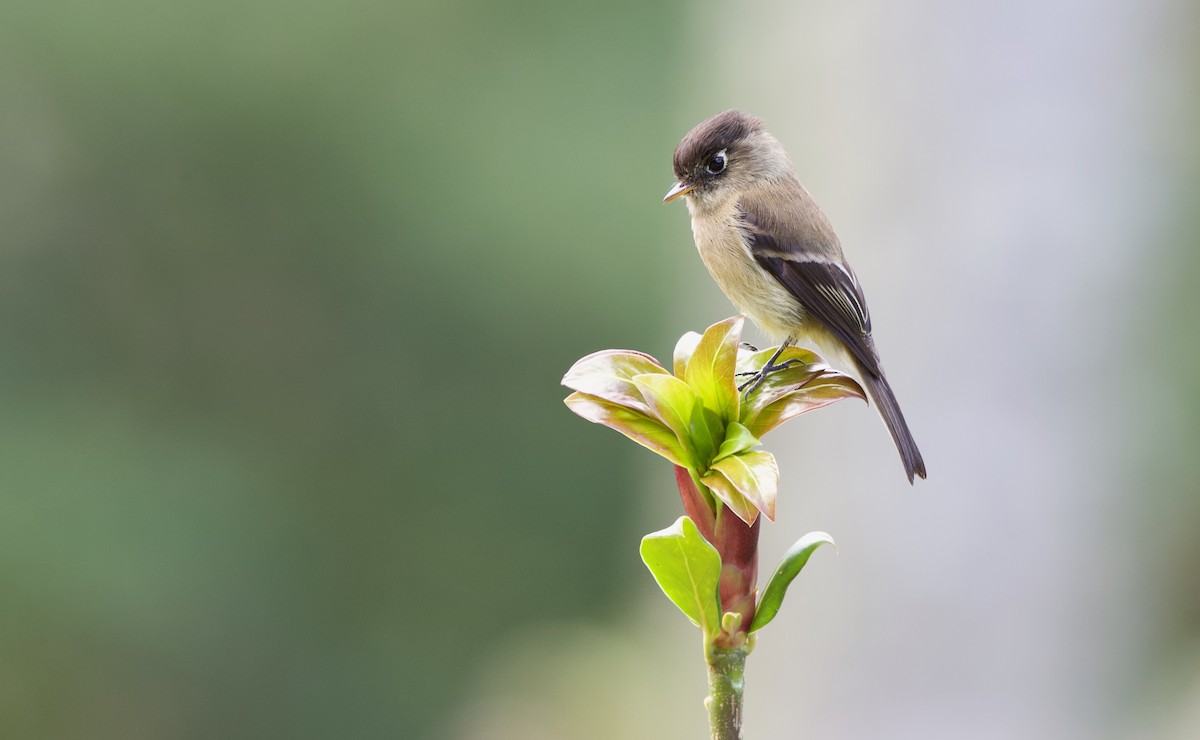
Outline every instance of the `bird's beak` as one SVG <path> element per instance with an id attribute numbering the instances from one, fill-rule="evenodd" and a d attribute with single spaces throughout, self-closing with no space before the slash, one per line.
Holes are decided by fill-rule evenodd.
<path id="1" fill-rule="evenodd" d="M 695 184 L 680 180 L 673 185 L 666 194 L 663 199 L 664 204 L 669 202 L 692 191 L 696 187 Z"/>

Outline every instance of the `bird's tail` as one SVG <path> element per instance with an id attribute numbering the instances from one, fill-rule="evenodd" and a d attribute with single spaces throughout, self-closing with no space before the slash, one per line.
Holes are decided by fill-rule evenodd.
<path id="1" fill-rule="evenodd" d="M 862 376 L 863 383 L 872 402 L 887 426 L 902 459 L 910 484 L 914 481 L 914 475 L 926 479 L 926 470 L 922 456 L 910 431 L 890 385 L 882 374 L 874 375 L 864 369 Z"/>

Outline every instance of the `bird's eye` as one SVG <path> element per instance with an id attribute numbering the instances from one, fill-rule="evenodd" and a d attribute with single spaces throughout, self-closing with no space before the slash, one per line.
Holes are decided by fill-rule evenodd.
<path id="1" fill-rule="evenodd" d="M 707 172 L 714 175 L 719 174 L 725 170 L 727 163 L 726 154 L 726 150 L 722 149 L 710 158 L 706 166 Z"/>

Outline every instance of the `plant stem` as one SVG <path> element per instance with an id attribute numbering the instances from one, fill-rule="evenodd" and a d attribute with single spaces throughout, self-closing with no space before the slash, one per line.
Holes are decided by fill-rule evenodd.
<path id="1" fill-rule="evenodd" d="M 709 695 L 705 703 L 708 707 L 712 740 L 741 740 L 744 675 L 744 664 L 749 651 L 743 646 L 731 649 L 712 648 L 708 657 Z"/>

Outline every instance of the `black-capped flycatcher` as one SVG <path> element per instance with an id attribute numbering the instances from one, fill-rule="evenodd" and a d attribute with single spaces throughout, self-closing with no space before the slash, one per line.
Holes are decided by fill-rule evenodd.
<path id="1" fill-rule="evenodd" d="M 910 484 L 915 476 L 926 477 L 925 464 L 881 366 L 871 332 L 871 321 L 859 281 L 849 266 L 830 222 L 797 178 L 790 160 L 780 143 L 765 130 L 760 119 L 732 109 L 700 123 L 682 139 L 674 153 L 674 173 L 678 179 L 665 196 L 664 202 L 683 196 L 690 212 L 694 239 L 703 262 L 728 298 L 783 347 L 797 343 L 814 344 L 833 362 L 856 375 L 887 426 L 898 449 Z M 758 382 L 774 369 L 778 352 L 749 384 Z"/>

